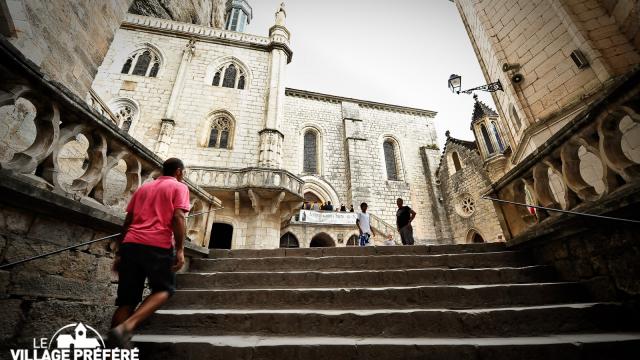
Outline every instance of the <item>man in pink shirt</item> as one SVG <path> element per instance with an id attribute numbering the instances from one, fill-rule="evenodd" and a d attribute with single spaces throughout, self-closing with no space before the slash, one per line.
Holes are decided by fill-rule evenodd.
<path id="1" fill-rule="evenodd" d="M 112 328 L 108 335 L 108 342 L 111 347 L 128 347 L 128 341 L 137 325 L 152 314 L 175 293 L 175 274 L 184 264 L 185 215 L 190 208 L 188 187 L 182 182 L 184 166 L 183 162 L 176 158 L 170 158 L 163 163 L 163 175 L 152 182 L 143 185 L 134 193 L 127 207 L 127 213 L 123 227 L 123 236 L 112 268 L 118 272 L 119 280 L 116 303 L 118 307 L 112 318 Z M 151 293 L 138 308 L 137 306 L 141 301 L 146 278 L 151 288 Z"/>

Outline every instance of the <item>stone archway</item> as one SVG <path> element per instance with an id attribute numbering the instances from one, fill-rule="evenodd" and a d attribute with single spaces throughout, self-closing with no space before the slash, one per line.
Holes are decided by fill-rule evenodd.
<path id="1" fill-rule="evenodd" d="M 335 241 L 331 238 L 331 236 L 323 232 L 317 234 L 312 238 L 310 243 L 310 247 L 335 247 L 336 245 Z"/>
<path id="2" fill-rule="evenodd" d="M 290 232 L 288 232 L 281 236 L 280 241 L 280 248 L 299 248 L 299 242 L 296 236 Z"/>
<path id="3" fill-rule="evenodd" d="M 470 229 L 467 235 L 466 240 L 467 243 L 484 243 L 485 241 L 481 234 L 479 232 L 474 229 Z"/>
<path id="4" fill-rule="evenodd" d="M 359 244 L 359 236 L 357 235 L 352 235 L 348 240 L 346 244 L 346 246 L 358 246 Z"/>

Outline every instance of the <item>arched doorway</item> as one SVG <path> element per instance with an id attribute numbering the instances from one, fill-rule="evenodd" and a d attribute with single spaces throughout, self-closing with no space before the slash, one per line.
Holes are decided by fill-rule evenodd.
<path id="1" fill-rule="evenodd" d="M 346 245 L 349 246 L 355 246 L 359 245 L 359 237 L 356 235 L 352 235 L 348 240 Z"/>
<path id="2" fill-rule="evenodd" d="M 299 243 L 297 238 L 290 232 L 286 232 L 280 239 L 280 248 L 299 248 Z"/>
<path id="3" fill-rule="evenodd" d="M 214 223 L 212 227 L 211 235 L 209 245 L 209 249 L 231 249 L 233 232 L 233 226 L 229 224 L 223 223 Z"/>
<path id="4" fill-rule="evenodd" d="M 485 242 L 483 238 L 478 232 L 473 229 L 470 229 L 467 235 L 467 243 L 483 243 Z"/>
<path id="5" fill-rule="evenodd" d="M 313 237 L 310 243 L 310 247 L 335 247 L 335 242 L 328 234 L 324 233 L 319 233 Z"/>

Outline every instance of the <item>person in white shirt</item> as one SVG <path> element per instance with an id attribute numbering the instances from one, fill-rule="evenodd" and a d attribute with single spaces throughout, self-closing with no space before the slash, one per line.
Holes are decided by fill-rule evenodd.
<path id="1" fill-rule="evenodd" d="M 359 241 L 360 239 L 360 246 L 366 246 L 369 242 L 370 237 L 375 235 L 371 229 L 370 224 L 370 218 L 368 213 L 366 213 L 367 209 L 367 205 L 364 201 L 360 206 L 362 212 L 357 214 L 356 224 L 358 228 L 360 236 Z"/>
<path id="2" fill-rule="evenodd" d="M 389 233 L 383 243 L 384 243 L 384 246 L 393 246 L 395 245 L 395 241 L 394 241 L 391 233 Z"/>

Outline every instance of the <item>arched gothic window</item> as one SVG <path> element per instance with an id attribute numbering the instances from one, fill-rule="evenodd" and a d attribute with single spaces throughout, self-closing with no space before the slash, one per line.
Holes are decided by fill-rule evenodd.
<path id="1" fill-rule="evenodd" d="M 150 77 L 156 77 L 158 73 L 161 63 L 159 55 L 154 51 L 148 48 L 144 48 L 137 51 L 126 60 L 122 68 L 121 73 Z"/>
<path id="2" fill-rule="evenodd" d="M 398 171 L 397 160 L 397 156 L 395 146 L 391 140 L 386 140 L 383 144 L 383 148 L 387 177 L 388 180 L 397 181 L 399 180 Z"/>
<path id="3" fill-rule="evenodd" d="M 503 152 L 504 150 L 504 145 L 502 142 L 498 129 L 497 125 L 495 122 L 491 122 L 491 127 L 495 137 L 496 141 L 498 147 L 500 152 Z"/>
<path id="4" fill-rule="evenodd" d="M 233 122 L 228 116 L 221 115 L 214 118 L 211 125 L 211 131 L 209 137 L 208 143 L 208 147 L 214 148 L 229 149 L 231 146 L 231 138 L 233 130 Z"/>
<path id="5" fill-rule="evenodd" d="M 453 151 L 451 155 L 455 171 L 457 172 L 458 171 L 462 168 L 458 153 Z"/>
<path id="6" fill-rule="evenodd" d="M 516 126 L 516 130 L 519 130 L 522 124 L 521 125 L 521 120 L 518 115 L 516 110 L 513 104 L 512 103 L 509 107 L 509 110 L 510 116 L 512 120 L 515 124 Z"/>
<path id="7" fill-rule="evenodd" d="M 137 118 L 139 114 L 139 110 L 136 104 L 132 100 L 124 98 L 121 98 L 111 102 L 111 108 L 118 122 L 117 124 L 120 129 L 125 132 L 129 132 L 132 125 Z"/>
<path id="8" fill-rule="evenodd" d="M 220 86 L 230 88 L 245 89 L 246 86 L 247 76 L 244 70 L 239 66 L 233 63 L 228 63 L 218 68 L 214 74 L 212 82 L 212 86 Z"/>
<path id="9" fill-rule="evenodd" d="M 304 134 L 303 163 L 303 173 L 317 174 L 319 173 L 318 160 L 318 135 L 315 131 L 311 130 L 307 130 Z"/>
<path id="10" fill-rule="evenodd" d="M 493 154 L 495 151 L 492 143 L 486 128 L 484 124 L 482 124 L 481 127 L 481 131 L 485 144 L 487 151 L 489 155 Z"/>

